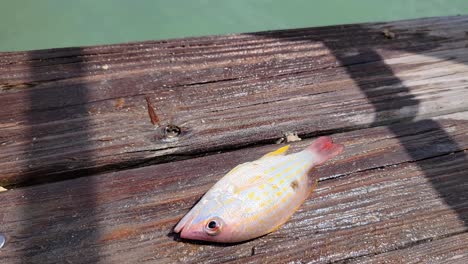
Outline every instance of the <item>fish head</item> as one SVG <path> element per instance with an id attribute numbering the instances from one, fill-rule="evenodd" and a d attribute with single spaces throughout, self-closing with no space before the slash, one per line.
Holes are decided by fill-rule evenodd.
<path id="1" fill-rule="evenodd" d="M 180 234 L 181 238 L 193 240 L 197 240 L 217 242 L 230 242 L 232 238 L 232 229 L 228 223 L 221 217 L 217 216 L 210 216 L 205 218 L 192 222 L 187 226 L 183 228 Z"/>
<path id="2" fill-rule="evenodd" d="M 238 224 L 241 220 L 238 214 L 240 207 L 241 206 L 236 203 L 229 205 L 224 204 L 220 206 L 220 202 L 215 200 L 206 199 L 202 199 L 190 212 L 181 219 L 174 229 L 175 232 L 180 233 L 180 237 L 185 239 L 215 242 L 234 242 L 238 240 L 243 230 L 241 230 Z"/>

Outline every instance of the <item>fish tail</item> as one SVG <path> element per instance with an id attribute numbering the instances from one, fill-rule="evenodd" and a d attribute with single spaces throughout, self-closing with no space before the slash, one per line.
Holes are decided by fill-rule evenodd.
<path id="1" fill-rule="evenodd" d="M 316 166 L 324 163 L 328 160 L 333 158 L 343 152 L 344 146 L 340 144 L 335 144 L 330 137 L 324 136 L 313 141 L 311 145 L 304 150 L 313 156 L 314 164 Z"/>

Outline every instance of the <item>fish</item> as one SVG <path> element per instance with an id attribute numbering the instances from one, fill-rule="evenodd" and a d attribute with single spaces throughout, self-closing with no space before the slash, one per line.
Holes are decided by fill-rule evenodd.
<path id="1" fill-rule="evenodd" d="M 179 234 L 182 239 L 199 240 L 220 243 L 234 243 L 246 241 L 263 236 L 276 230 L 286 222 L 302 204 L 317 185 L 319 177 L 311 177 L 310 171 L 314 168 L 342 153 L 344 149 L 343 145 L 334 143 L 330 137 L 324 136 L 315 140 L 305 149 L 299 152 L 286 155 L 289 144 L 265 155 L 254 161 L 243 163 L 235 167 L 211 187 L 187 214 L 178 222 L 173 231 Z"/>

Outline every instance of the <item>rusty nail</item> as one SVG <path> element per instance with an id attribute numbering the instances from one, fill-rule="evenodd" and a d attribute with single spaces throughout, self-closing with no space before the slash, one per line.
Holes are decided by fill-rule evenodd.
<path id="1" fill-rule="evenodd" d="M 153 125 L 159 125 L 159 119 L 150 100 L 150 99 L 147 95 L 145 98 L 147 103 L 148 115 L 149 113 L 150 120 Z"/>
<path id="2" fill-rule="evenodd" d="M 164 132 L 165 136 L 169 138 L 173 138 L 179 136 L 181 132 L 181 130 L 178 126 L 170 124 L 165 127 Z"/>

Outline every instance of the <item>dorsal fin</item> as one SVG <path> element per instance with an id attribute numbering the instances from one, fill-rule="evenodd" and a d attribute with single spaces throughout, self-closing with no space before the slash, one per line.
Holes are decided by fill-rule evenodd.
<path id="1" fill-rule="evenodd" d="M 285 145 L 287 146 L 284 146 L 274 151 L 268 153 L 263 156 L 262 157 L 262 158 L 275 156 L 284 155 L 285 155 L 285 154 L 289 148 L 289 145 Z"/>

